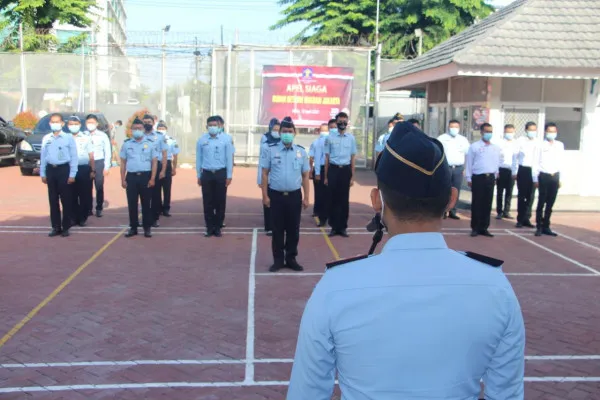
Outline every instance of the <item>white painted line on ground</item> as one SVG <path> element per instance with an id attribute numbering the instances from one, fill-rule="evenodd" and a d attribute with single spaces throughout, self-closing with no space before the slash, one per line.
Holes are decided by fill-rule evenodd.
<path id="1" fill-rule="evenodd" d="M 255 381 L 250 383 L 242 382 L 164 382 L 142 383 L 102 384 L 59 385 L 53 386 L 6 387 L 0 389 L 0 393 L 29 392 L 51 392 L 68 391 L 91 390 L 111 390 L 169 388 L 208 388 L 252 387 L 269 386 L 288 386 L 290 381 Z M 545 376 L 543 377 L 525 377 L 524 382 L 555 382 L 559 383 L 566 382 L 600 382 L 600 377 L 579 377 L 575 376 L 569 377 Z"/>
<path id="2" fill-rule="evenodd" d="M 600 275 L 591 273 L 505 273 L 505 275 L 510 276 L 542 276 L 565 277 L 600 277 Z M 264 272 L 259 272 L 254 275 L 261 276 L 320 276 L 324 274 L 320 272 L 280 272 L 276 273 Z"/>
<path id="3" fill-rule="evenodd" d="M 255 302 L 256 280 L 255 274 L 258 239 L 258 229 L 253 229 L 252 234 L 252 242 L 249 266 L 248 297 L 247 327 L 246 346 L 246 363 L 244 383 L 249 384 L 254 383 L 254 356 L 255 334 Z"/>
<path id="4" fill-rule="evenodd" d="M 509 234 L 519 238 L 524 241 L 544 250 L 573 264 L 589 271 L 598 275 L 600 275 L 600 271 L 595 270 L 595 269 L 581 263 L 562 254 L 555 251 L 532 240 L 521 235 L 507 230 Z"/>
<path id="5" fill-rule="evenodd" d="M 600 360 L 600 355 L 538 355 L 534 356 L 525 356 L 525 360 L 531 361 L 540 360 L 547 360 L 554 361 L 565 360 L 569 361 L 570 360 L 576 361 L 589 360 Z"/>
<path id="6" fill-rule="evenodd" d="M 584 242 L 575 238 L 566 235 L 559 232 L 554 232 L 556 233 L 561 237 L 570 240 L 583 246 L 588 247 L 600 252 L 600 247 L 595 246 L 586 242 Z"/>

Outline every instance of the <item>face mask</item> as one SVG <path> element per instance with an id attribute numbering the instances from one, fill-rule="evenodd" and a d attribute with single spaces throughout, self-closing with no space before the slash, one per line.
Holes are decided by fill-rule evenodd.
<path id="1" fill-rule="evenodd" d="M 394 127 L 389 127 L 388 129 L 388 133 L 391 133 L 393 131 Z"/>
<path id="2" fill-rule="evenodd" d="M 328 137 L 329 135 L 329 131 L 321 131 L 320 134 L 321 137 Z"/>
<path id="3" fill-rule="evenodd" d="M 537 137 L 537 131 L 527 131 L 527 134 L 528 138 L 533 139 L 533 138 Z"/>
<path id="4" fill-rule="evenodd" d="M 512 133 L 505 133 L 504 137 L 505 137 L 506 140 L 512 140 L 514 138 L 514 134 Z"/>
<path id="5" fill-rule="evenodd" d="M 459 128 L 449 128 L 449 134 L 454 137 L 459 134 Z"/>
<path id="6" fill-rule="evenodd" d="M 277 131 L 272 131 L 271 134 L 273 138 L 278 139 L 280 138 L 280 133 Z"/>
<path id="7" fill-rule="evenodd" d="M 482 137 L 484 141 L 489 142 L 491 139 L 493 135 L 494 134 L 490 132 L 486 132 L 484 133 L 483 133 Z"/>
<path id="8" fill-rule="evenodd" d="M 158 133 L 161 134 L 165 135 L 165 136 L 167 135 L 167 131 L 165 130 L 159 130 Z"/>
<path id="9" fill-rule="evenodd" d="M 329 131 L 330 135 L 334 135 L 338 134 L 338 129 L 336 128 L 331 128 Z"/>
<path id="10" fill-rule="evenodd" d="M 344 131 L 347 127 L 347 122 L 339 122 L 338 121 L 337 126 L 339 130 L 340 131 Z"/>
<path id="11" fill-rule="evenodd" d="M 86 126 L 87 130 L 91 132 L 95 131 L 97 127 L 97 124 L 91 123 L 87 123 Z"/>
<path id="12" fill-rule="evenodd" d="M 139 139 L 143 137 L 144 136 L 144 132 L 141 130 L 134 130 L 133 132 L 132 130 L 132 135 L 134 138 L 135 139 Z"/>
<path id="13" fill-rule="evenodd" d="M 557 133 L 546 133 L 546 138 L 551 141 L 555 140 L 557 136 Z"/>
<path id="14" fill-rule="evenodd" d="M 145 131 L 150 132 L 153 130 L 153 125 L 151 124 L 145 124 L 144 125 L 143 124 Z"/>
<path id="15" fill-rule="evenodd" d="M 292 143 L 294 138 L 294 134 L 293 133 L 289 133 L 285 132 L 287 133 L 281 133 L 281 141 L 285 144 L 290 144 Z"/>
<path id="16" fill-rule="evenodd" d="M 62 124 L 60 123 L 50 123 L 50 128 L 53 132 L 57 132 L 62 130 Z"/>
<path id="17" fill-rule="evenodd" d="M 220 128 L 215 126 L 209 126 L 208 128 L 208 132 L 211 136 L 215 136 L 220 133 Z"/>
<path id="18" fill-rule="evenodd" d="M 74 134 L 78 133 L 80 130 L 81 125 L 69 125 L 68 128 L 71 133 Z"/>
<path id="19" fill-rule="evenodd" d="M 224 127 L 219 127 L 219 133 L 224 133 Z"/>

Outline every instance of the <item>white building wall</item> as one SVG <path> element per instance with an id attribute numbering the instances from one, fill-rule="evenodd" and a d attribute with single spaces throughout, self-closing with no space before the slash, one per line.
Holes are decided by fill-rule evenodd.
<path id="1" fill-rule="evenodd" d="M 581 143 L 582 152 L 581 163 L 578 168 L 578 172 L 582 177 L 580 184 L 580 194 L 583 196 L 600 196 L 600 180 L 598 176 L 600 153 L 600 82 L 593 84 L 591 80 L 587 80 L 585 87 L 586 99 L 584 109 L 584 119 L 582 133 Z"/>

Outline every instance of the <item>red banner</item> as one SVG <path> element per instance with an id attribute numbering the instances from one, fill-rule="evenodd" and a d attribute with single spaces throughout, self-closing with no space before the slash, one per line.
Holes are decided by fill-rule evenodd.
<path id="1" fill-rule="evenodd" d="M 271 118 L 276 118 L 280 120 L 287 116 L 292 117 L 296 126 L 301 127 L 316 127 L 326 122 L 340 112 L 347 112 L 350 116 L 350 109 L 354 76 L 352 68 L 336 67 L 277 66 L 264 66 L 263 73 L 262 99 L 259 112 L 258 124 L 267 126 Z"/>

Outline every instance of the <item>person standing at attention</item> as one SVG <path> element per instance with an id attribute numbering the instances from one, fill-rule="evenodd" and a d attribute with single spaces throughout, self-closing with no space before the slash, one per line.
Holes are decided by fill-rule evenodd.
<path id="1" fill-rule="evenodd" d="M 539 143 L 537 139 L 538 135 L 537 126 L 534 122 L 528 122 L 525 127 L 526 135 L 518 140 L 517 161 L 518 166 L 517 175 L 518 202 L 517 219 L 516 227 L 520 228 L 524 227 L 533 228 L 534 226 L 531 222 L 532 211 L 536 188 L 533 183 L 533 167 L 535 163 L 535 156 Z"/>
<path id="2" fill-rule="evenodd" d="M 546 235 L 555 237 L 558 235 L 550 229 L 550 220 L 554 203 L 561 185 L 560 178 L 560 172 L 563 163 L 565 150 L 562 142 L 556 140 L 558 129 L 556 123 L 550 122 L 545 125 L 545 141 L 538 147 L 534 157 L 533 179 L 534 185 L 539 190 L 537 210 L 536 211 L 536 231 L 535 236 L 539 236 Z"/>
<path id="3" fill-rule="evenodd" d="M 269 124 L 269 131 L 262 136 L 261 141 L 259 164 L 257 170 L 257 183 L 262 194 L 262 169 L 260 166 L 260 160 L 262 160 L 263 152 L 268 152 L 268 147 L 272 144 L 279 143 L 280 139 L 280 124 L 277 118 L 272 118 Z M 263 204 L 264 230 L 267 236 L 272 236 L 272 225 L 270 208 Z"/>
<path id="4" fill-rule="evenodd" d="M 131 126 L 132 134 L 132 139 L 126 139 L 121 148 L 120 156 L 121 160 L 120 171 L 122 186 L 126 190 L 129 216 L 130 227 L 125 237 L 129 238 L 137 235 L 139 226 L 138 207 L 138 198 L 141 203 L 142 213 L 142 224 L 144 231 L 144 236 L 148 238 L 152 237 L 151 228 L 154 221 L 151 208 L 152 189 L 156 182 L 157 166 L 157 149 L 153 141 L 144 132 L 144 123 L 136 117 Z"/>
<path id="5" fill-rule="evenodd" d="M 53 237 L 59 235 L 66 237 L 70 236 L 69 230 L 71 226 L 72 210 L 72 192 L 78 168 L 77 146 L 73 136 L 63 132 L 64 122 L 62 115 L 58 113 L 51 114 L 49 121 L 51 132 L 44 136 L 42 140 L 42 148 L 40 158 L 40 176 L 43 183 L 47 185 L 52 229 L 48 236 Z M 62 206 L 62 217 L 61 214 L 61 204 Z"/>
<path id="6" fill-rule="evenodd" d="M 96 192 L 96 217 L 102 217 L 104 201 L 104 178 L 109 175 L 111 165 L 112 153 L 112 146 L 108 134 L 97 129 L 98 127 L 98 119 L 96 115 L 91 114 L 86 117 L 86 127 L 88 134 L 91 138 L 92 143 L 94 150 L 94 160 L 96 173 L 94 177 L 94 185 Z M 92 211 L 91 207 L 89 211 L 91 216 Z"/>
<path id="7" fill-rule="evenodd" d="M 379 255 L 358 257 L 328 264 L 325 273 L 314 289 L 303 313 L 286 400 L 322 400 L 331 398 L 337 376 L 343 400 L 449 399 L 476 399 L 481 390 L 480 381 L 485 383 L 485 397 L 491 400 L 524 400 L 524 369 L 525 329 L 520 305 L 509 281 L 501 269 L 502 261 L 470 252 L 462 253 L 449 249 L 441 232 L 443 213 L 455 204 L 458 192 L 451 184 L 451 173 L 441 144 L 408 123 L 398 123 L 376 167 L 377 185 L 371 192 L 371 201 L 375 212 L 382 216 L 373 244 L 378 244 L 385 226 L 390 237 Z"/>
<path id="8" fill-rule="evenodd" d="M 466 159 L 466 163 L 465 174 L 468 184 L 472 191 L 471 212 L 471 236 L 474 237 L 480 235 L 488 237 L 495 236 L 489 232 L 490 216 L 492 207 L 495 182 L 498 177 L 501 160 L 501 150 L 499 146 L 491 143 L 493 135 L 493 129 L 490 123 L 485 123 L 480 126 L 482 136 L 481 140 L 474 143 L 470 146 Z"/>
<path id="9" fill-rule="evenodd" d="M 376 159 L 385 147 L 385 144 L 389 138 L 393 130 L 395 125 L 395 121 L 393 119 L 388 121 L 388 123 L 387 132 L 379 136 L 376 143 L 375 149 L 376 155 Z"/>
<path id="10" fill-rule="evenodd" d="M 281 123 L 281 141 L 270 145 L 268 151 L 263 152 L 260 166 L 262 170 L 262 194 L 263 204 L 271 209 L 273 234 L 272 235 L 272 250 L 274 262 L 268 271 L 276 272 L 285 267 L 289 268 L 295 271 L 300 271 L 304 269 L 297 261 L 301 214 L 302 210 L 308 207 L 310 195 L 309 170 L 308 154 L 302 146 L 293 143 L 296 131 L 291 117 L 285 117 Z"/>
<path id="11" fill-rule="evenodd" d="M 222 237 L 221 229 L 224 217 L 224 211 L 223 204 L 226 198 L 226 189 L 232 181 L 233 163 L 233 153 L 231 149 L 232 143 L 227 136 L 220 134 L 219 119 L 214 116 L 207 118 L 207 128 L 208 132 L 199 138 L 196 149 L 196 157 L 197 183 L 202 189 L 203 205 L 206 228 L 205 237 Z"/>
<path id="12" fill-rule="evenodd" d="M 321 225 L 321 217 L 325 215 L 323 208 L 327 207 L 326 197 L 324 199 L 324 186 L 323 182 L 320 178 L 322 169 L 324 169 L 325 157 L 323 150 L 324 141 L 329 137 L 329 128 L 327 123 L 323 123 L 320 127 L 318 132 L 319 136 L 311 144 L 309 151 L 309 160 L 310 172 L 309 176 L 313 181 L 314 194 L 313 217 L 319 217 L 319 223 L 317 226 Z M 317 174 L 317 169 L 320 172 Z"/>
<path id="13" fill-rule="evenodd" d="M 452 172 L 452 187 L 457 189 L 459 200 L 463 180 L 464 170 L 465 158 L 470 146 L 468 139 L 460 133 L 460 122 L 457 120 L 451 120 L 448 125 L 448 132 L 443 134 L 438 137 L 438 140 L 443 144 L 445 153 L 448 161 L 449 166 Z M 444 218 L 448 217 L 455 220 L 459 220 L 461 218 L 457 215 L 456 204 L 448 213 L 444 215 Z"/>
<path id="14" fill-rule="evenodd" d="M 514 185 L 517 175 L 517 157 L 518 151 L 517 142 L 514 138 L 515 134 L 515 127 L 508 123 L 504 128 L 504 137 L 498 144 L 501 149 L 501 153 L 502 157 L 497 184 L 497 192 L 496 207 L 497 215 L 496 219 L 500 220 L 504 218 L 508 219 L 512 219 L 510 212 L 512 196 Z"/>
<path id="15" fill-rule="evenodd" d="M 150 206 L 152 211 L 153 219 L 152 227 L 158 228 L 160 215 L 162 211 L 162 203 L 161 199 L 162 189 L 162 183 L 166 176 L 167 142 L 165 136 L 155 131 L 155 117 L 148 114 L 145 114 L 142 119 L 144 131 L 146 138 L 154 145 L 157 156 L 157 171 L 158 175 L 155 179 L 155 181 L 151 191 L 151 199 Z"/>
<path id="16" fill-rule="evenodd" d="M 355 167 L 355 159 L 357 151 L 356 141 L 353 135 L 346 132 L 348 125 L 349 118 L 347 114 L 342 112 L 336 115 L 337 133 L 328 137 L 324 144 L 324 149 L 326 157 L 324 171 L 324 182 L 327 186 L 331 195 L 329 209 L 329 223 L 332 229 L 329 234 L 330 238 L 337 235 L 344 237 L 348 237 L 347 231 L 349 212 L 349 203 L 350 187 L 354 185 Z"/>
<path id="17" fill-rule="evenodd" d="M 165 176 L 162 182 L 162 187 L 161 206 L 160 211 L 163 216 L 170 217 L 171 201 L 171 193 L 173 178 L 176 175 L 178 154 L 181 152 L 176 140 L 173 137 L 168 135 L 168 128 L 165 122 L 159 122 L 157 129 L 158 134 L 162 135 L 166 138 L 167 156 Z"/>
<path id="18" fill-rule="evenodd" d="M 68 119 L 67 126 L 74 139 L 77 146 L 78 162 L 78 168 L 74 184 L 72 190 L 73 195 L 72 208 L 73 214 L 72 218 L 74 224 L 85 227 L 89 214 L 89 209 L 93 207 L 92 190 L 93 181 L 96 172 L 94 158 L 94 150 L 91 137 L 81 132 L 81 121 L 78 116 L 73 116 Z"/>

